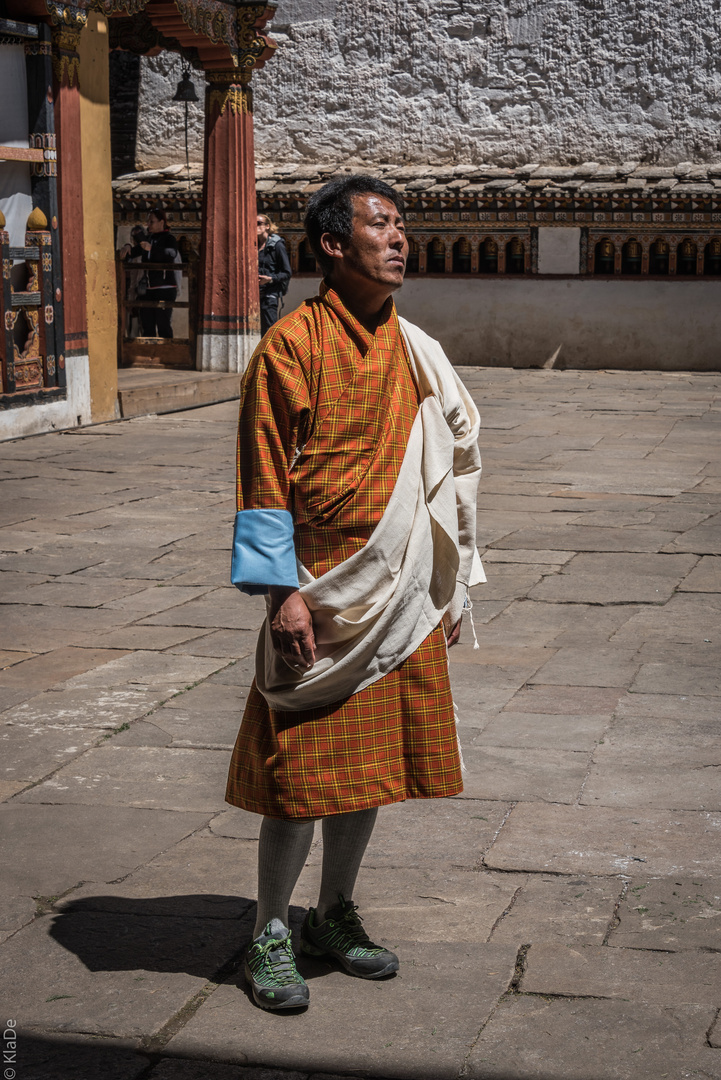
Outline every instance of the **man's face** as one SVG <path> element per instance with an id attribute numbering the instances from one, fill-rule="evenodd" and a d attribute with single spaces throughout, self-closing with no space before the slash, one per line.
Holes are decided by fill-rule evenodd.
<path id="1" fill-rule="evenodd" d="M 402 285 L 408 251 L 408 245 L 403 220 L 393 202 L 379 195 L 364 193 L 353 197 L 353 231 L 349 243 L 343 247 L 343 259 L 349 269 L 364 278 L 389 288 L 389 293 Z"/>
<path id="2" fill-rule="evenodd" d="M 265 218 L 258 215 L 257 222 L 257 238 L 258 246 L 262 247 L 268 238 L 270 232 L 270 228 Z"/>
<path id="3" fill-rule="evenodd" d="M 156 234 L 163 231 L 164 227 L 163 221 L 151 213 L 148 217 L 147 222 L 147 229 L 149 233 Z"/>

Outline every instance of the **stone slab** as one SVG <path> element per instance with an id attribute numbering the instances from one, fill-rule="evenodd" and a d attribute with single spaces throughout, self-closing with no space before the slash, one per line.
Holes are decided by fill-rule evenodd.
<path id="1" fill-rule="evenodd" d="M 629 810 L 613 808 L 519 803 L 510 814 L 484 861 L 490 869 L 594 875 L 634 874 L 643 866 L 644 873 L 666 876 L 688 873 L 701 877 L 716 877 L 721 871 L 721 815 L 706 812 Z"/>
<path id="2" fill-rule="evenodd" d="M 626 717 L 615 722 L 597 748 L 581 801 L 585 804 L 596 805 L 700 810 L 721 810 L 721 788 L 718 775 L 721 764 L 721 736 L 717 720 L 695 720 L 689 717 L 674 719 Z"/>
<path id="3" fill-rule="evenodd" d="M 167 651 L 178 654 L 184 654 L 188 653 L 199 656 L 212 656 L 236 658 L 254 652 L 258 635 L 258 631 L 220 630 L 209 633 L 205 628 L 203 637 L 195 638 L 191 643 L 174 645 Z"/>
<path id="4" fill-rule="evenodd" d="M 562 647 L 527 681 L 538 684 L 614 687 L 626 687 L 630 685 L 639 668 L 636 650 L 607 645 L 597 647 L 591 650 L 587 647 Z"/>
<path id="5" fill-rule="evenodd" d="M 0 849 L 4 871 L 0 885 L 2 895 L 58 896 L 82 881 L 110 881 L 123 877 L 157 854 L 202 827 L 208 819 L 209 814 L 187 813 L 170 813 L 124 807 L 95 807 L 91 815 L 84 806 L 64 805 L 22 805 L 12 803 L 0 805 Z"/>
<path id="6" fill-rule="evenodd" d="M 31 652 L 23 652 L 15 650 L 0 650 L 0 669 L 4 672 L 12 666 L 21 663 L 26 660 L 33 658 L 35 654 Z"/>
<path id="7" fill-rule="evenodd" d="M 131 613 L 134 618 L 139 618 L 173 609 L 201 596 L 210 589 L 209 585 L 201 588 L 195 587 L 179 586 L 164 583 L 148 589 L 143 582 L 143 589 L 119 599 L 112 600 L 104 605 L 106 608 Z"/>
<path id="8" fill-rule="evenodd" d="M 208 825 L 212 835 L 236 839 L 257 840 L 262 820 L 261 815 L 255 814 L 234 806 L 228 808 L 223 812 L 212 818 Z"/>
<path id="9" fill-rule="evenodd" d="M 435 799 L 431 800 L 412 800 L 380 808 L 376 825 L 364 858 L 364 867 L 413 867 L 442 865 L 471 869 L 479 864 L 483 854 L 491 842 L 509 808 L 507 804 L 469 799 Z M 321 845 L 311 851 L 309 862 L 319 862 L 323 856 Z"/>
<path id="10" fill-rule="evenodd" d="M 258 631 L 265 617 L 266 610 L 264 597 L 241 597 L 235 588 L 229 589 L 215 589 L 199 598 L 143 620 L 143 625 L 156 625 L 206 627 L 214 629 L 249 630 Z"/>
<path id="11" fill-rule="evenodd" d="M 115 579 L 109 576 L 101 578 L 75 581 L 59 579 L 28 588 L 18 601 L 25 604 L 85 608 L 97 608 L 109 606 L 108 602 L 134 593 L 139 594 L 147 588 L 147 582 L 124 578 Z"/>
<path id="12" fill-rule="evenodd" d="M 632 603 L 661 603 L 669 599 L 678 585 L 696 562 L 693 555 L 630 554 L 619 552 L 611 554 L 584 553 L 578 555 L 557 574 L 546 577 L 528 593 L 531 598 L 555 602 L 607 604 Z"/>
<path id="13" fill-rule="evenodd" d="M 239 723 L 252 676 L 246 684 L 232 685 L 211 679 L 203 680 L 197 685 L 171 698 L 163 708 L 163 712 L 182 711 L 189 715 L 195 715 L 201 726 L 206 717 L 219 714 L 226 714 L 236 718 L 236 722 Z"/>
<path id="14" fill-rule="evenodd" d="M 314 1080 L 305 1073 L 283 1069 L 244 1066 L 206 1061 L 191 1061 L 173 1057 L 162 1059 L 149 1075 L 149 1080 L 209 1080 L 212 1076 L 212 1080 Z M 351 1078 L 331 1077 L 326 1074 L 321 1080 L 351 1080 Z"/>
<path id="15" fill-rule="evenodd" d="M 619 528 L 607 527 L 594 527 L 584 521 L 578 525 L 571 524 L 559 527 L 555 523 L 546 527 L 522 529 L 493 543 L 494 548 L 546 549 L 551 548 L 573 552 L 658 552 L 676 538 L 673 532 L 633 526 Z"/>
<path id="16" fill-rule="evenodd" d="M 510 801 L 527 801 L 544 800 L 557 803 L 574 803 L 580 794 L 589 763 L 589 753 L 552 749 L 512 748 L 475 744 L 464 750 L 464 760 L 469 773 L 464 782 L 464 797 Z"/>
<path id="17" fill-rule="evenodd" d="M 95 743 L 100 733 L 92 729 L 58 726 L 48 729 L 43 726 L 6 723 L 0 722 L 0 753 L 2 760 L 0 767 L 0 779 L 22 785 L 36 782 L 83 753 Z"/>
<path id="18" fill-rule="evenodd" d="M 721 518 L 718 516 L 684 533 L 669 545 L 670 549 L 677 551 L 691 552 L 701 555 L 721 555 Z"/>
<path id="19" fill-rule="evenodd" d="M 37 919 L 4 944 L 4 991 L 25 1025 L 58 1031 L 132 1038 L 146 1037 L 160 1030 L 240 949 L 239 923 L 235 920 L 145 916 L 141 914 L 118 914 L 79 909 Z"/>
<path id="20" fill-rule="evenodd" d="M 207 634 L 206 629 L 183 627 L 159 627 L 134 625 L 109 631 L 98 635 L 98 641 L 103 647 L 145 651 L 168 650 L 175 646 L 184 647 L 185 652 L 195 655 L 208 655 L 204 652 L 198 652 L 192 647 L 193 643 L 200 643 Z"/>
<path id="21" fill-rule="evenodd" d="M 616 718 L 623 719 L 631 717 L 648 718 L 660 720 L 681 720 L 690 724 L 711 722 L 713 724 L 718 718 L 718 703 L 715 699 L 683 695 L 673 695 L 628 693 L 621 696 L 615 710 Z"/>
<path id="22" fill-rule="evenodd" d="M 203 657 L 186 656 L 182 659 L 169 653 L 147 651 L 136 651 L 84 674 L 66 681 L 66 687 L 71 690 L 128 686 L 140 690 L 163 691 L 168 696 L 191 688 L 197 682 L 225 666 L 226 660 Z"/>
<path id="23" fill-rule="evenodd" d="M 213 750 L 115 745 L 111 742 L 103 746 L 87 751 L 79 761 L 58 771 L 55 775 L 17 798 L 26 803 L 79 804 L 89 806 L 111 806 L 212 813 L 223 809 L 228 765 L 228 753 Z"/>
<path id="24" fill-rule="evenodd" d="M 566 564 L 573 556 L 574 552 L 568 550 L 520 549 L 516 547 L 504 550 L 502 545 L 488 550 L 483 555 L 482 560 L 484 564 L 513 563 L 550 564 L 559 567 Z"/>
<path id="25" fill-rule="evenodd" d="M 679 586 L 679 590 L 704 593 L 721 593 L 721 559 L 717 556 L 703 556 Z"/>
<path id="26" fill-rule="evenodd" d="M 257 635 L 255 634 L 252 647 L 246 654 L 239 657 L 236 661 L 226 666 L 209 678 L 210 685 L 220 684 L 233 687 L 249 688 L 255 676 Z"/>
<path id="27" fill-rule="evenodd" d="M 148 1059 L 136 1051 L 133 1040 L 98 1039 L 77 1034 L 67 1035 L 57 1032 L 45 1032 L 20 1028 L 18 1040 L 18 1063 L 21 1068 L 18 1074 L 25 1080 L 97 1080 L 101 1077 L 105 1080 L 140 1080 L 148 1066 Z"/>
<path id="28" fill-rule="evenodd" d="M 571 877 L 531 874 L 519 887 L 508 910 L 494 929 L 491 940 L 519 945 L 554 941 L 565 945 L 588 944 L 601 945 L 614 918 L 615 906 L 622 892 L 622 883 L 616 879 L 599 877 Z"/>
<path id="29" fill-rule="evenodd" d="M 607 688 L 591 686 L 570 686 L 534 684 L 523 688 L 511 699 L 507 707 L 508 712 L 519 713 L 524 712 L 541 714 L 564 715 L 590 714 L 599 716 L 604 714 L 610 717 L 623 693 L 620 688 Z"/>
<path id="30" fill-rule="evenodd" d="M 121 689 L 89 689 L 48 691 L 24 702 L 5 712 L 2 717 L 3 722 L 36 728 L 66 726 L 73 728 L 102 729 L 114 729 L 146 715 L 170 695 L 169 690 L 150 692 L 126 687 Z"/>
<path id="31" fill-rule="evenodd" d="M 136 746 L 169 746 L 173 740 L 173 736 L 153 722 L 150 718 L 155 717 L 157 713 L 151 712 L 148 719 L 134 721 L 120 729 L 107 733 L 106 738 L 113 740 L 113 745 Z"/>
<path id="32" fill-rule="evenodd" d="M 511 903 L 518 888 L 527 881 L 526 875 L 496 874 L 483 871 L 461 871 L 445 867 L 401 868 L 373 868 L 362 865 L 354 892 L 354 900 L 359 906 L 366 928 L 373 939 L 418 941 L 423 942 L 458 941 L 482 943 L 488 941 L 494 925 Z M 304 910 L 316 904 L 320 882 L 317 865 L 310 865 L 305 869 L 293 894 L 293 901 Z"/>
<path id="33" fill-rule="evenodd" d="M 633 949 L 610 948 L 592 945 L 570 946 L 557 943 L 541 943 L 530 946 L 520 987 L 523 992 L 555 995 L 618 998 L 658 1005 L 672 1006 L 691 1004 L 717 1006 L 721 992 L 721 955 L 696 951 L 671 953 Z"/>
<path id="34" fill-rule="evenodd" d="M 236 697 L 236 707 L 234 711 L 215 711 L 211 709 L 205 711 L 196 706 L 192 711 L 178 708 L 163 707 L 150 714 L 149 720 L 155 729 L 167 733 L 168 739 L 162 745 L 231 751 L 235 743 L 240 725 L 247 692 L 238 687 L 235 691 Z M 144 743 L 139 737 L 131 741 L 135 745 L 161 745 L 161 741 Z M 125 744 L 130 745 L 131 740 L 125 739 Z"/>
<path id="35" fill-rule="evenodd" d="M 94 609 L 75 607 L 52 607 L 40 605 L 0 605 L 0 648 L 4 648 L 42 652 L 56 648 L 58 644 L 96 647 L 99 633 L 112 630 L 130 621 L 121 613 L 100 608 Z"/>
<path id="36" fill-rule="evenodd" d="M 643 878 L 636 876 L 630 882 L 618 910 L 618 924 L 611 932 L 608 944 L 615 947 L 666 950 L 701 949 L 721 954 L 721 879 L 663 878 Z"/>
<path id="37" fill-rule="evenodd" d="M 702 645 L 706 638 L 717 641 L 721 639 L 721 596 L 713 594 L 698 595 L 677 593 L 662 607 L 649 606 L 636 613 L 610 637 L 613 644 L 636 644 L 640 641 L 658 640 Z"/>
<path id="38" fill-rule="evenodd" d="M 710 696 L 721 697 L 721 674 L 717 668 L 681 663 L 649 663 L 641 666 L 631 687 L 634 692 L 661 694 Z"/>
<path id="39" fill-rule="evenodd" d="M 30 688 L 33 696 L 40 692 L 77 675 L 86 672 L 125 655 L 125 650 L 102 648 L 98 649 L 71 647 L 59 648 L 16 664 L 0 672 L 0 687 Z"/>
<path id="40" fill-rule="evenodd" d="M 568 751 L 592 751 L 610 722 L 606 714 L 592 715 L 515 713 L 505 710 L 489 721 L 485 728 L 472 742 L 477 746 L 485 746 L 548 749 Z"/>
<path id="41" fill-rule="evenodd" d="M 0 942 L 4 941 L 23 927 L 33 921 L 38 914 L 36 901 L 31 896 L 2 896 L 0 900 Z"/>
<path id="42" fill-rule="evenodd" d="M 185 838 L 168 849 L 155 855 L 144 865 L 108 887 L 95 883 L 82 885 L 54 904 L 55 911 L 73 912 L 100 911 L 122 915 L 142 915 L 160 917 L 236 920 L 242 919 L 255 904 L 257 876 L 257 844 L 218 836 L 204 830 Z"/>
<path id="43" fill-rule="evenodd" d="M 466 1075 L 471 1080 L 638 1080 L 684 1080 L 695 1075 L 706 1080 L 720 1080 L 721 1063 L 705 1040 L 713 1010 L 706 1006 L 676 1005 L 667 1008 L 628 1001 L 548 999 L 522 995 L 510 997 L 502 1001 L 478 1039 L 469 1058 Z"/>
<path id="44" fill-rule="evenodd" d="M 325 1073 L 364 1073 L 401 1080 L 455 1080 L 479 1030 L 512 977 L 517 952 L 511 947 L 456 942 L 413 944 L 391 941 L 402 963 L 397 977 L 375 983 L 356 979 L 317 963 L 301 962 L 309 977 L 311 1004 L 306 1013 L 283 1017 L 256 1010 L 240 987 L 222 984 L 164 1050 L 168 1053 L 206 1057 L 211 1046 L 213 1059 Z M 475 987 L 469 998 L 468 985 Z"/>
<path id="45" fill-rule="evenodd" d="M 494 632 L 498 640 L 506 645 L 522 644 L 564 646 L 606 645 L 612 635 L 640 610 L 634 604 L 603 607 L 589 604 L 552 604 L 526 600 L 510 604 L 501 615 L 491 625 L 486 632 Z"/>

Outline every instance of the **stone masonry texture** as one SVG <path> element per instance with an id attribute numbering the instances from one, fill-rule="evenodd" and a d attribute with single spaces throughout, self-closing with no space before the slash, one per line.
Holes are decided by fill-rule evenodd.
<path id="1" fill-rule="evenodd" d="M 17 1023 L 17 1080 L 464 1080 L 721 1080 L 721 739 L 719 735 L 721 636 L 721 375 L 648 372 L 591 372 L 458 367 L 481 411 L 484 472 L 478 501 L 478 538 L 489 581 L 472 592 L 477 651 L 467 624 L 449 663 L 467 772 L 462 796 L 444 801 L 411 801 L 381 809 L 354 894 L 370 934 L 401 956 L 399 976 L 375 984 L 350 978 L 332 964 L 300 959 L 312 996 L 307 1013 L 279 1017 L 254 1008 L 243 975 L 243 953 L 254 923 L 259 819 L 223 803 L 230 753 L 254 670 L 254 650 L 265 602 L 239 594 L 227 581 L 233 518 L 236 402 L 4 443 L 0 463 L 0 945 L 2 1016 Z M 323 845 L 319 828 L 290 907 L 294 936 L 319 887 Z"/>
<path id="2" fill-rule="evenodd" d="M 659 165 L 718 162 L 720 108 L 717 45 L 721 31 L 721 10 L 715 0 L 601 0 L 290 0 L 280 0 L 270 31 L 279 46 L 276 56 L 254 77 L 257 157 L 259 163 L 371 162 L 410 165 L 489 162 L 501 166 L 639 162 Z M 180 106 L 167 104 L 180 74 L 180 58 L 167 55 L 142 61 L 139 128 L 136 151 L 139 168 L 184 161 Z M 193 161 L 202 162 L 202 105 L 190 107 Z"/>

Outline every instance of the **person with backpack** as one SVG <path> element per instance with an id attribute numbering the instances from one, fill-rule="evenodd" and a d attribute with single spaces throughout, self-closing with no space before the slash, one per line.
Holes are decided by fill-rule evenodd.
<path id="1" fill-rule="evenodd" d="M 261 322 L 261 334 L 265 334 L 271 325 L 277 321 L 279 316 L 279 302 L 286 293 L 292 272 L 284 241 L 277 235 L 276 226 L 267 215 L 259 213 L 257 217 L 257 232 Z"/>

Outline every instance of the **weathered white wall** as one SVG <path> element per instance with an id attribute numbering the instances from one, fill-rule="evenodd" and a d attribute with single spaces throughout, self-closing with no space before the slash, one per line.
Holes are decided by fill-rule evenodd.
<path id="1" fill-rule="evenodd" d="M 22 406 L 0 410 L 0 441 L 18 438 L 55 430 L 62 430 L 87 425 L 92 423 L 89 360 L 87 355 L 66 357 L 67 398 L 41 404 Z"/>
<path id="2" fill-rule="evenodd" d="M 363 160 L 394 163 L 479 162 L 514 165 L 532 162 L 571 164 L 590 160 L 606 163 L 637 161 L 665 163 L 720 161 L 721 75 L 717 59 L 721 28 L 721 4 L 713 0 L 475 0 L 281 0 L 270 31 L 280 45 L 275 57 L 254 78 L 258 162 L 325 162 Z M 182 160 L 183 152 L 162 97 L 174 92 L 181 64 L 166 55 L 143 63 L 139 162 L 144 165 Z M 202 161 L 200 127 L 194 121 L 194 160 Z"/>
<path id="3" fill-rule="evenodd" d="M 184 104 L 172 101 L 182 74 L 183 62 L 180 56 L 172 53 L 162 53 L 155 57 L 142 59 L 141 64 L 138 110 L 138 128 L 136 146 L 136 164 L 139 169 L 151 169 L 174 164 L 185 164 Z M 202 72 L 192 71 L 191 74 L 199 101 L 188 105 L 188 143 L 190 162 L 202 165 L 203 157 L 205 80 Z"/>
<path id="4" fill-rule="evenodd" d="M 585 369 L 616 368 L 630 370 L 721 370 L 721 281 L 645 281 L 585 279 L 514 279 L 417 277 L 408 279 L 396 296 L 399 313 L 439 340 L 455 364 L 491 366 L 542 366 L 561 346 L 555 366 Z M 309 276 L 292 278 L 284 310 L 291 311 L 306 297 L 316 294 L 319 280 Z"/>

